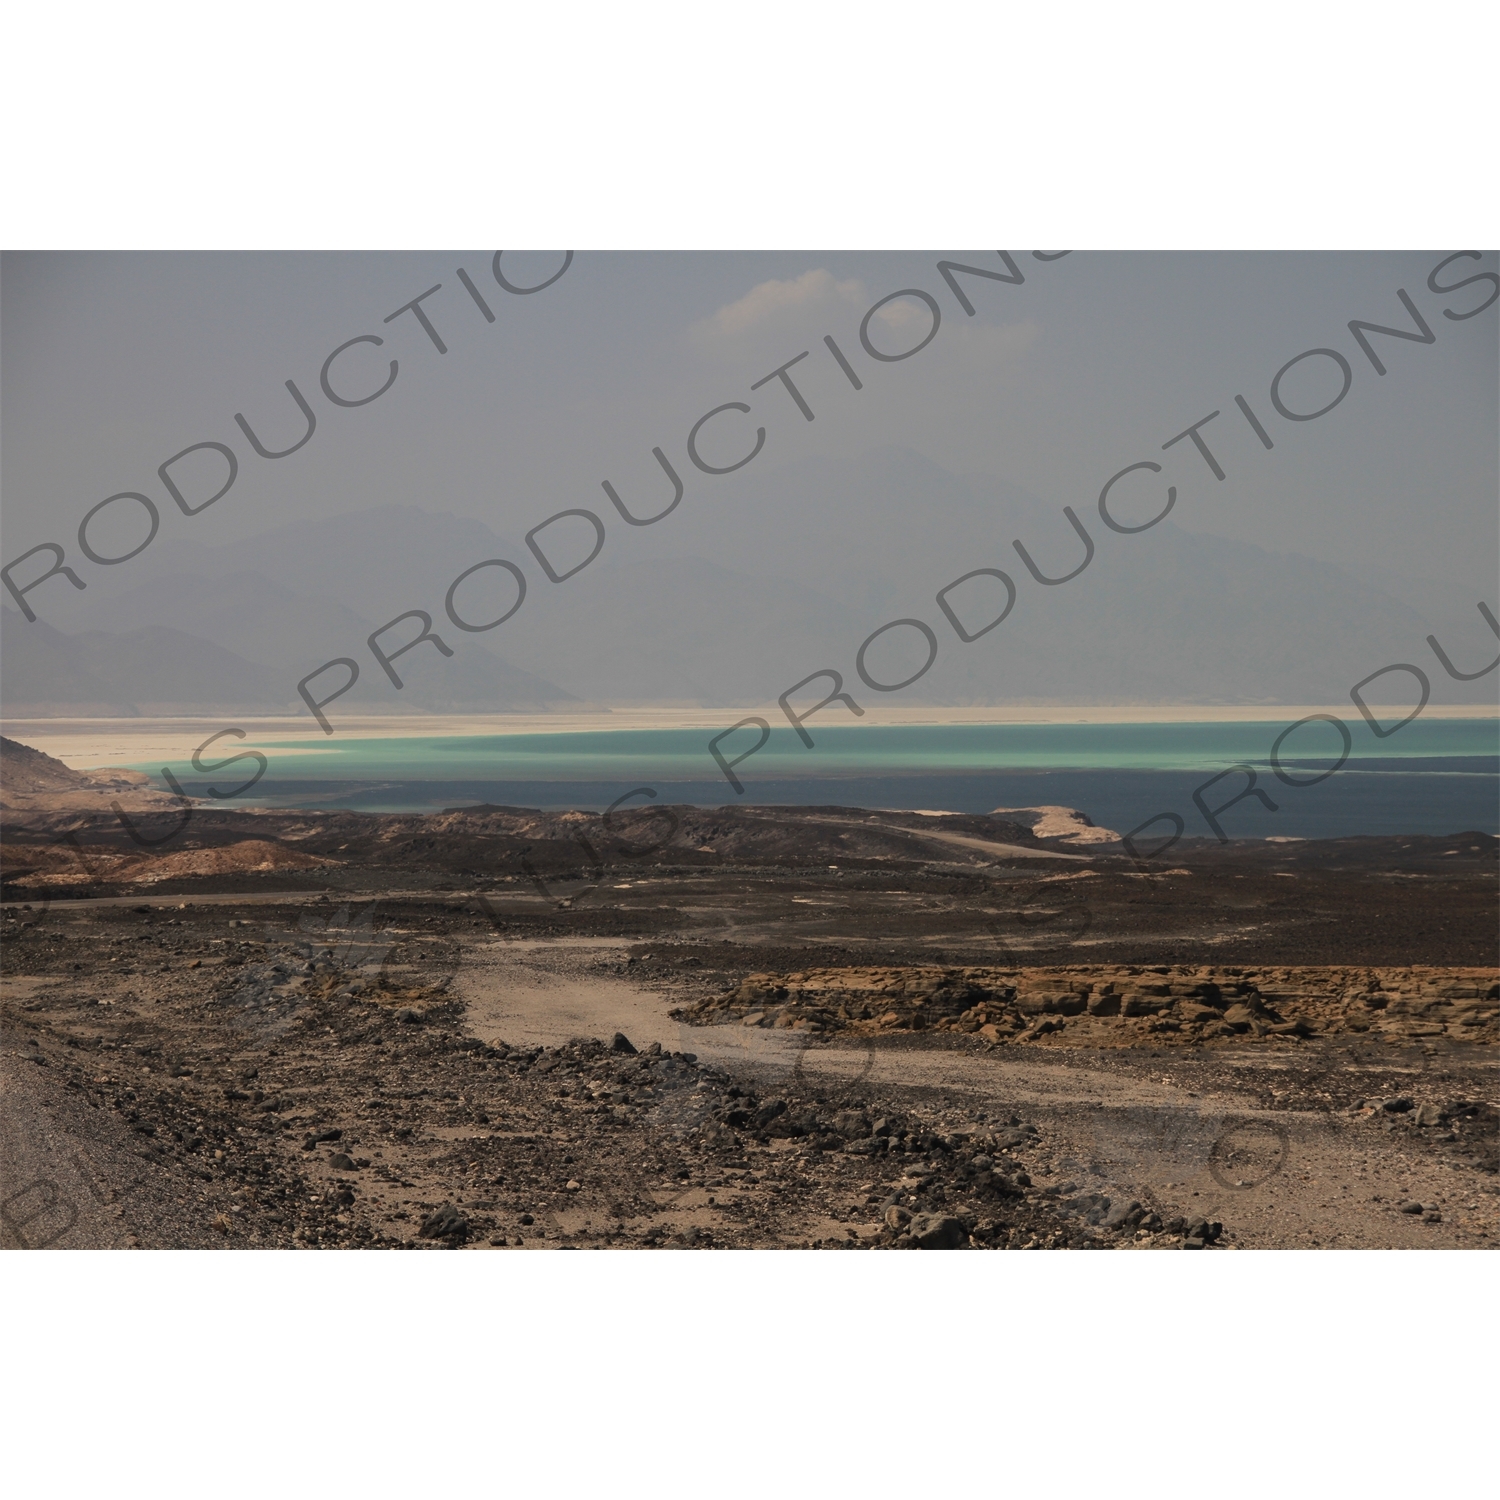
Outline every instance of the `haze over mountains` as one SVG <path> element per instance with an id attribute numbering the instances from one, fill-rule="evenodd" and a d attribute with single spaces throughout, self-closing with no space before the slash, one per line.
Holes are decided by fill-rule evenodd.
<path id="1" fill-rule="evenodd" d="M 1481 667 L 1497 648 L 1472 599 L 1454 599 L 1451 614 L 1428 618 L 1369 581 L 1323 562 L 1187 530 L 1175 515 L 1137 536 L 1106 530 L 1090 495 L 1068 498 L 1098 550 L 1076 579 L 1053 588 L 1036 583 L 1011 544 L 1018 537 L 1044 574 L 1064 576 L 1085 557 L 1061 505 L 989 479 L 960 478 L 905 448 L 885 447 L 850 461 L 813 457 L 719 491 L 692 476 L 680 507 L 654 527 L 626 527 L 604 496 L 554 496 L 536 506 L 536 520 L 565 505 L 587 506 L 604 522 L 607 540 L 597 559 L 560 585 L 548 582 L 520 537 L 500 537 L 480 522 L 442 514 L 440 499 L 288 525 L 226 547 L 167 540 L 76 593 L 59 579 L 31 596 L 39 622 L 4 611 L 0 685 L 7 714 L 300 709 L 297 680 L 339 655 L 360 661 L 360 682 L 328 711 L 483 712 L 653 701 L 752 710 L 820 668 L 835 667 L 859 702 L 961 705 L 1031 703 L 1275 704 L 1346 701 L 1351 685 L 1391 662 L 1416 662 L 1430 675 L 1435 703 L 1493 701 L 1493 678 L 1462 685 L 1446 677 L 1424 642 L 1434 630 L 1459 665 Z M 478 561 L 511 558 L 528 576 L 528 597 L 515 617 L 487 635 L 463 634 L 446 621 L 443 599 L 453 578 Z M 899 693 L 875 694 L 856 677 L 855 652 L 876 627 L 904 616 L 926 621 L 939 641 L 935 666 Z M 1001 626 L 963 645 L 934 601 L 937 590 L 978 568 L 1002 569 L 1016 584 L 1016 606 Z M 396 662 L 405 687 L 396 692 L 365 645 L 371 631 L 409 609 L 424 609 L 455 654 L 447 659 L 425 643 Z M 872 646 L 865 666 L 877 680 L 896 682 L 920 668 L 927 649 L 916 629 L 901 629 Z M 1004 585 L 980 576 L 949 598 L 972 632 L 1004 606 Z M 473 619 L 504 612 L 515 595 L 505 575 L 493 569 L 466 584 L 463 607 Z M 551 527 L 542 540 L 559 572 L 585 557 L 595 538 L 577 519 Z M 1113 509 L 1127 523 L 1148 520 L 1162 505 L 1155 475 L 1119 486 Z M 661 472 L 641 467 L 637 486 L 615 481 L 636 514 L 655 514 L 671 497 Z M 1403 702 L 1409 678 L 1397 673 L 1371 688 L 1372 701 Z M 408 621 L 383 641 L 394 650 L 416 631 Z"/>

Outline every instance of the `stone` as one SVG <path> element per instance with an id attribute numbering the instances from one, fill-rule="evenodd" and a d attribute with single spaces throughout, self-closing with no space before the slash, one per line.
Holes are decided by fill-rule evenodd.
<path id="1" fill-rule="evenodd" d="M 440 1208 L 423 1220 L 418 1232 L 421 1238 L 457 1241 L 467 1238 L 469 1231 L 469 1225 L 457 1208 L 450 1204 Z"/>
<path id="2" fill-rule="evenodd" d="M 395 1016 L 397 1021 L 403 1024 L 419 1024 L 423 1018 L 423 1013 L 411 1007 L 402 1007 L 396 1011 Z"/>
<path id="3" fill-rule="evenodd" d="M 574 1192 L 582 1190 L 580 1182 L 575 1179 L 570 1179 L 565 1186 L 566 1191 Z"/>
<path id="4" fill-rule="evenodd" d="M 899 1205 L 892 1204 L 886 1209 L 884 1218 L 887 1226 L 891 1229 L 898 1232 L 904 1229 L 912 1220 L 912 1216 L 910 1212 Z"/>
<path id="5" fill-rule="evenodd" d="M 1146 1211 L 1137 1200 L 1116 1202 L 1104 1215 L 1101 1222 L 1106 1229 L 1134 1228 L 1145 1216 Z"/>
<path id="6" fill-rule="evenodd" d="M 768 1134 L 781 1138 L 798 1138 L 815 1134 L 821 1130 L 815 1107 L 808 1104 L 799 1104 L 789 1108 L 783 1104 L 781 1111 L 764 1127 Z"/>
<path id="7" fill-rule="evenodd" d="M 868 1116 L 861 1110 L 846 1110 L 836 1113 L 832 1123 L 834 1132 L 848 1140 L 858 1140 L 871 1135 L 871 1123 Z"/>
<path id="8" fill-rule="evenodd" d="M 1436 1126 L 1444 1122 L 1446 1113 L 1436 1102 L 1427 1102 L 1417 1107 L 1412 1117 L 1415 1124 L 1420 1127 Z"/>
<path id="9" fill-rule="evenodd" d="M 958 1249 L 967 1244 L 968 1233 L 961 1221 L 949 1215 L 931 1214 L 920 1214 L 912 1219 L 909 1228 L 910 1239 L 921 1249 Z"/>
<path id="10" fill-rule="evenodd" d="M 1030 995 L 1023 995 L 1016 999 L 1016 1007 L 1023 1016 L 1082 1016 L 1086 998 L 1073 990 L 1038 990 Z"/>
<path id="11" fill-rule="evenodd" d="M 345 1152 L 334 1153 L 330 1159 L 330 1166 L 336 1171 L 355 1171 L 355 1161 Z"/>
<path id="12" fill-rule="evenodd" d="M 1305 1038 L 1314 1035 L 1314 1030 L 1310 1023 L 1303 1017 L 1297 1016 L 1283 1022 L 1273 1024 L 1266 1027 L 1266 1034 L 1283 1036 L 1292 1035 Z"/>
<path id="13" fill-rule="evenodd" d="M 1419 1215 L 1423 1212 L 1423 1208 L 1420 1203 L 1413 1201 L 1402 1203 L 1397 1210 L 1402 1214 Z"/>
<path id="14" fill-rule="evenodd" d="M 1066 1204 L 1059 1204 L 1060 1210 L 1076 1213 L 1092 1226 L 1097 1226 L 1104 1222 L 1111 1209 L 1111 1201 L 1107 1195 L 1094 1193 L 1080 1195 Z M 1128 1212 L 1124 1220 L 1128 1227 L 1134 1227 L 1135 1215 Z"/>
<path id="15" fill-rule="evenodd" d="M 1039 1020 L 1029 1027 L 1018 1039 L 1022 1041 L 1033 1039 L 1064 1029 L 1065 1022 L 1054 1017 L 1049 1017 Z"/>
<path id="16" fill-rule="evenodd" d="M 1435 1207 L 1429 1207 L 1422 1215 L 1422 1220 L 1424 1223 L 1437 1224 L 1442 1222 L 1442 1217 L 1440 1211 Z"/>
<path id="17" fill-rule="evenodd" d="M 622 1032 L 616 1031 L 611 1040 L 609 1050 L 614 1053 L 633 1055 L 637 1055 L 637 1049 Z"/>
<path id="18" fill-rule="evenodd" d="M 1220 1018 L 1218 1012 L 1213 1008 L 1196 1001 L 1184 1001 L 1179 1004 L 1178 1013 L 1181 1019 L 1194 1024 L 1205 1023 L 1217 1023 Z"/>

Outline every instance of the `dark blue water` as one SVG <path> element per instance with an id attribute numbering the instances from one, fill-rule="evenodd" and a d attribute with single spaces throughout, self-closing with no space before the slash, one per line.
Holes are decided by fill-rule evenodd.
<path id="1" fill-rule="evenodd" d="M 1500 732 L 1495 719 L 1421 719 L 1380 740 L 1353 714 L 1350 759 L 1316 787 L 1288 787 L 1272 773 L 1270 750 L 1288 721 L 1176 724 L 1045 724 L 941 726 L 813 725 L 816 745 L 808 750 L 785 728 L 773 731 L 767 746 L 735 768 L 746 789 L 738 795 L 710 757 L 705 730 L 631 730 L 483 736 L 255 742 L 271 761 L 268 773 L 240 805 L 384 811 L 428 811 L 481 803 L 601 809 L 636 787 L 652 787 L 658 803 L 835 805 L 970 812 L 1053 804 L 1080 808 L 1098 824 L 1124 833 L 1165 811 L 1182 816 L 1189 836 L 1214 833 L 1194 803 L 1193 791 L 1233 764 L 1249 764 L 1275 811 L 1251 796 L 1215 814 L 1227 836 L 1333 837 L 1363 834 L 1500 832 Z M 1335 764 L 1342 747 L 1338 729 L 1321 721 L 1301 728 L 1281 746 L 1280 765 L 1292 777 L 1311 779 Z M 1246 788 L 1244 773 L 1234 772 L 1202 794 L 1212 812 Z M 203 796 L 214 782 L 183 765 L 172 768 L 186 791 Z M 730 758 L 754 743 L 753 729 L 720 746 Z"/>
<path id="2" fill-rule="evenodd" d="M 1060 805 L 1081 808 L 1099 825 L 1125 833 L 1161 812 L 1174 811 L 1184 819 L 1188 836 L 1212 836 L 1191 795 L 1212 773 L 1035 770 L 984 774 L 926 774 L 777 780 L 749 786 L 740 798 L 722 781 L 650 781 L 657 798 L 635 797 L 631 803 L 831 805 L 981 813 L 1006 806 Z M 1251 797 L 1217 815 L 1223 829 L 1231 838 L 1262 838 L 1273 835 L 1316 838 L 1369 834 L 1443 834 L 1471 830 L 1500 834 L 1500 777 L 1494 769 L 1418 773 L 1350 768 L 1315 787 L 1293 790 L 1264 771 L 1257 784 L 1278 808 L 1273 813 Z M 391 812 L 429 811 L 486 803 L 529 807 L 602 809 L 633 788 L 625 781 L 496 781 L 349 783 L 281 781 L 268 776 L 253 792 L 253 805 Z M 1243 776 L 1232 776 L 1203 793 L 1212 811 L 1245 787 Z M 1141 835 L 1142 843 L 1171 831 L 1165 822 Z M 183 786 L 191 794 L 204 795 L 205 784 Z"/>

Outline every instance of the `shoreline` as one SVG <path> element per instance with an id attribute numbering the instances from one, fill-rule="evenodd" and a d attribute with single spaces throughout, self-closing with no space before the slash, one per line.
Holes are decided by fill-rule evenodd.
<path id="1" fill-rule="evenodd" d="M 244 739 L 227 736 L 206 752 L 218 758 L 274 742 L 297 741 L 297 754 L 338 753 L 307 715 L 217 716 L 208 717 L 68 718 L 0 718 L 0 733 L 48 754 L 79 771 L 157 759 L 183 759 L 210 736 L 232 726 L 247 731 Z M 592 707 L 576 712 L 429 715 L 373 714 L 351 716 L 337 726 L 335 739 L 408 739 L 700 729 L 716 733 L 748 715 L 743 709 Z M 1285 725 L 1313 714 L 1331 714 L 1348 721 L 1359 714 L 1351 705 L 1255 705 L 1017 705 L 953 707 L 869 705 L 859 724 L 873 726 L 1204 724 L 1257 723 Z M 1495 705 L 1428 705 L 1422 717 L 1435 720 L 1500 719 Z M 1399 717 L 1410 711 L 1408 705 L 1371 705 L 1377 716 Z M 782 719 L 778 704 L 750 709 L 774 725 Z"/>

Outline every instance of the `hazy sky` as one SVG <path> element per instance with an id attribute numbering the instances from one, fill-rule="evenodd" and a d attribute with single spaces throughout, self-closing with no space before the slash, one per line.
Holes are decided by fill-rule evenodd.
<path id="1" fill-rule="evenodd" d="M 1497 308 L 1455 322 L 1492 292 L 1485 281 L 1443 296 L 1427 288 L 1444 250 L 1416 253 L 1078 253 L 1047 263 L 1015 250 L 1024 285 L 960 277 L 977 315 L 968 317 L 936 268 L 943 257 L 1002 271 L 996 252 L 579 253 L 556 284 L 528 297 L 498 287 L 488 252 L 305 254 L 10 254 L 0 284 L 3 561 L 43 541 L 59 541 L 84 579 L 124 583 L 146 556 L 105 571 L 79 558 L 76 528 L 89 507 L 119 490 L 148 493 L 161 509 L 161 535 L 222 543 L 293 520 L 403 503 L 478 518 L 513 538 L 565 506 L 609 511 L 602 479 L 650 514 L 666 496 L 651 448 L 661 444 L 701 513 L 733 505 L 744 477 L 814 453 L 847 457 L 896 442 L 956 473 L 996 476 L 1093 517 L 1101 484 L 1127 464 L 1153 459 L 1180 491 L 1173 519 L 1184 527 L 1335 562 L 1422 607 L 1443 593 L 1493 600 L 1497 565 Z M 1289 423 L 1272 409 L 1270 380 L 1288 359 L 1319 346 L 1340 350 L 1353 370 L 1348 397 L 1321 419 Z M 875 301 L 908 287 L 927 291 L 942 311 L 937 337 L 912 358 L 882 364 L 861 349 L 860 322 Z M 169 499 L 155 469 L 177 451 L 213 438 L 239 455 L 239 479 L 224 499 L 189 519 Z M 686 435 L 700 415 L 731 400 L 752 404 L 705 429 L 703 456 L 728 463 L 764 425 L 765 451 L 740 475 L 706 477 L 687 462 Z M 1405 289 L 1437 336 L 1432 346 L 1373 336 L 1388 375 L 1378 376 L 1346 327 L 1351 318 L 1410 328 L 1396 291 Z M 385 396 L 352 410 L 333 406 L 318 387 L 324 358 L 361 333 L 386 339 L 343 354 L 333 379 L 350 395 L 374 389 L 395 357 L 400 374 Z M 256 457 L 233 420 L 242 411 L 269 447 L 285 447 L 305 429 L 283 383 L 292 378 L 317 412 L 318 430 L 303 450 L 275 462 Z M 1339 390 L 1335 363 L 1316 356 L 1288 375 L 1281 392 L 1288 406 L 1312 411 Z M 872 319 L 871 338 L 887 352 L 907 347 L 930 326 L 926 307 L 909 297 Z M 103 514 L 90 533 L 96 549 L 128 550 L 145 532 L 128 501 Z M 611 527 L 616 557 L 672 553 L 672 517 L 652 528 Z M 1216 408 L 1222 414 L 1202 431 L 1228 477 L 1218 482 L 1190 443 L 1161 444 Z M 29 597 L 43 617 L 69 630 L 72 589 L 55 578 Z M 518 285 L 546 279 L 562 257 L 527 253 L 500 263 Z M 817 418 L 807 423 L 780 382 L 750 386 L 806 349 L 792 376 Z M 423 306 L 448 348 L 441 355 L 413 315 L 382 319 L 439 282 Z M 1276 442 L 1268 453 L 1233 404 L 1242 392 Z M 823 347 L 832 334 L 865 382 L 857 393 Z M 1490 254 L 1447 267 L 1447 284 L 1497 268 Z M 455 273 L 462 265 L 495 314 L 488 324 Z M 858 525 L 858 495 L 833 497 Z"/>

